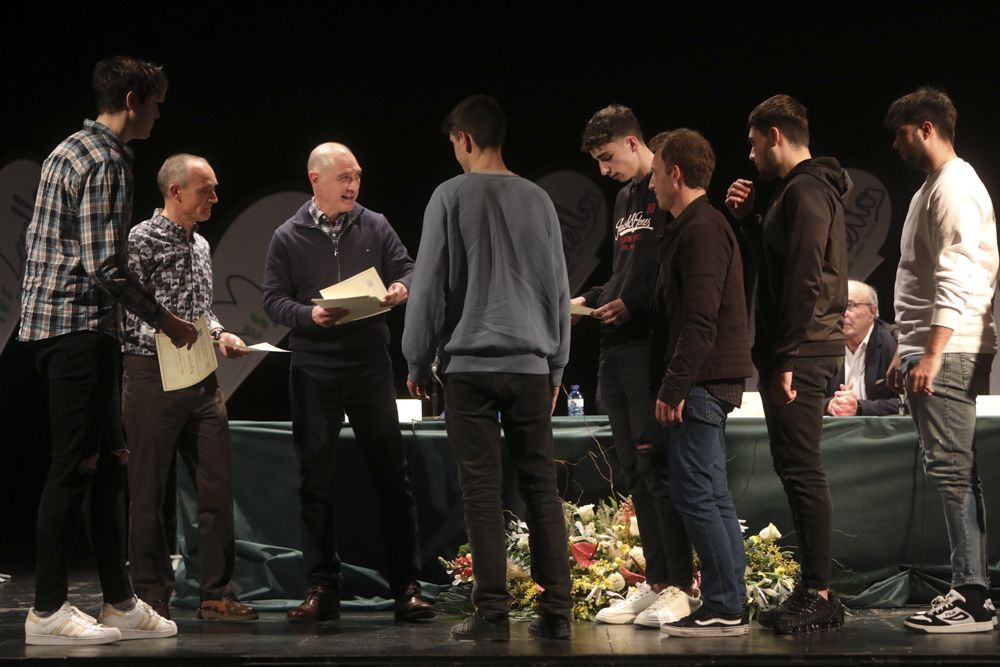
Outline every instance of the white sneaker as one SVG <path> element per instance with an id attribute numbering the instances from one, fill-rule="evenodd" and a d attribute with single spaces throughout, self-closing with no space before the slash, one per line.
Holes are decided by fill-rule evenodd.
<path id="1" fill-rule="evenodd" d="M 162 638 L 170 637 L 177 634 L 177 627 L 174 621 L 165 619 L 156 612 L 145 602 L 135 597 L 136 605 L 132 610 L 124 612 L 107 603 L 103 605 L 100 618 L 101 622 L 110 627 L 120 629 L 123 640 Z"/>
<path id="2" fill-rule="evenodd" d="M 25 623 L 25 644 L 30 645 L 94 645 L 111 643 L 122 639 L 122 634 L 118 629 L 99 624 L 93 617 L 85 614 L 65 601 L 59 609 L 46 617 L 37 616 L 33 608 L 29 610 Z"/>
<path id="3" fill-rule="evenodd" d="M 690 596 L 677 587 L 670 586 L 660 591 L 653 603 L 636 617 L 634 623 L 643 627 L 659 628 L 662 624 L 676 622 L 686 617 L 702 605 L 702 600 Z"/>
<path id="4" fill-rule="evenodd" d="M 642 612 L 656 600 L 657 594 L 644 582 L 638 584 L 630 590 L 625 598 L 599 611 L 595 617 L 598 622 L 613 624 L 628 624 L 633 622 L 638 614 Z"/>

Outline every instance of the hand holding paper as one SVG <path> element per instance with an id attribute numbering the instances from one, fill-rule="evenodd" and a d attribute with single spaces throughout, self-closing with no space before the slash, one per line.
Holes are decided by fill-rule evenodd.
<path id="1" fill-rule="evenodd" d="M 337 325 L 362 319 L 386 312 L 394 303 L 389 303 L 389 293 L 375 268 L 371 267 L 365 271 L 319 291 L 323 298 L 311 300 L 323 310 L 340 309 L 346 310 L 348 314 L 338 317 L 329 324 L 323 324 L 316 319 L 317 311 L 313 310 L 313 320 L 321 326 Z M 397 303 L 405 302 L 405 295 L 401 301 L 398 288 L 392 298 Z M 393 283 L 400 286 L 405 291 L 405 287 L 398 283 Z"/>

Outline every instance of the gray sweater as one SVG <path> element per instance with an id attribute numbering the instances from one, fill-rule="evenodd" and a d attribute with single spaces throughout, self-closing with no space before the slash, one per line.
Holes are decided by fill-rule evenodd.
<path id="1" fill-rule="evenodd" d="M 409 380 L 425 387 L 435 355 L 440 349 L 442 373 L 473 372 L 499 372 L 549 375 L 552 386 L 559 386 L 570 350 L 568 281 L 558 216 L 548 195 L 535 184 L 509 173 L 466 173 L 439 184 L 428 203 L 407 305 L 402 350 L 409 364 Z"/>

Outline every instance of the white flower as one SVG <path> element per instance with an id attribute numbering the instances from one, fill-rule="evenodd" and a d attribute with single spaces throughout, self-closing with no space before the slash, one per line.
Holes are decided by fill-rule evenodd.
<path id="1" fill-rule="evenodd" d="M 630 549 L 629 553 L 629 557 L 638 564 L 641 568 L 645 569 L 646 563 L 642 546 L 635 546 Z"/>
<path id="2" fill-rule="evenodd" d="M 631 536 L 636 537 L 640 536 L 639 530 L 638 521 L 636 516 L 630 517 L 629 532 Z"/>
<path id="3" fill-rule="evenodd" d="M 748 528 L 747 524 L 745 519 L 739 519 L 738 521 L 741 532 L 741 534 L 745 534 L 747 532 Z"/>
<path id="4" fill-rule="evenodd" d="M 781 538 L 782 536 L 779 530 L 775 527 L 773 523 L 769 523 L 767 527 L 761 530 L 758 534 L 761 539 L 766 542 L 770 542 Z"/>
<path id="5" fill-rule="evenodd" d="M 607 577 L 608 586 L 611 590 L 616 592 L 621 591 L 625 588 L 626 584 L 624 577 L 618 572 L 615 572 Z"/>
<path id="6" fill-rule="evenodd" d="M 518 536 L 517 545 L 519 549 L 525 549 L 529 548 L 529 534 L 522 534 Z"/>
<path id="7" fill-rule="evenodd" d="M 577 508 L 577 513 L 581 521 L 585 524 L 592 522 L 594 519 L 594 504 L 587 504 Z"/>

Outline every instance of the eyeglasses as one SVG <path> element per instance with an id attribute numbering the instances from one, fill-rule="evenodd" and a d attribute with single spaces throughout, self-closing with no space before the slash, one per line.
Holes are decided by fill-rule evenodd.
<path id="1" fill-rule="evenodd" d="M 873 305 L 871 302 L 863 302 L 847 301 L 847 309 L 849 310 L 864 306 L 869 307 Z"/>

